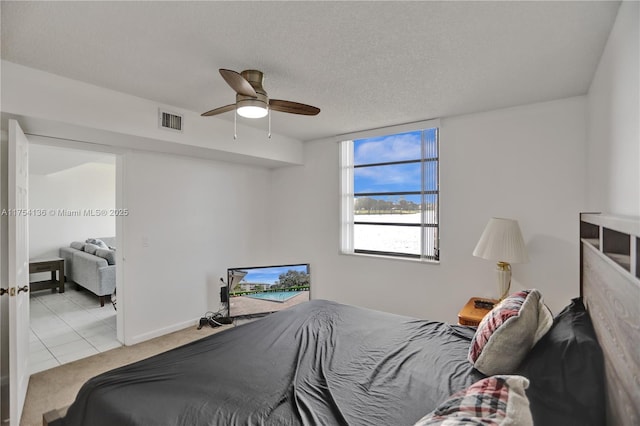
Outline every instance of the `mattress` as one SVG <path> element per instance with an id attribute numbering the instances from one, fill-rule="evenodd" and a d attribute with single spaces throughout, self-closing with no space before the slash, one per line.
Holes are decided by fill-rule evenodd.
<path id="1" fill-rule="evenodd" d="M 186 425 L 411 425 L 453 393 L 484 377 L 465 359 L 474 329 L 439 322 L 427 321 L 321 300 L 313 300 L 249 323 L 229 329 L 159 355 L 96 376 L 84 384 L 63 420 L 64 425 Z"/>

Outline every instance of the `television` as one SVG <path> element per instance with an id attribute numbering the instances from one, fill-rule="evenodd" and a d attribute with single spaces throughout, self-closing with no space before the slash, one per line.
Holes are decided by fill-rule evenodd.
<path id="1" fill-rule="evenodd" d="M 290 265 L 260 266 L 233 268 L 227 270 L 228 316 L 234 318 L 263 316 L 310 300 L 310 269 L 309 264 L 291 264 Z"/>

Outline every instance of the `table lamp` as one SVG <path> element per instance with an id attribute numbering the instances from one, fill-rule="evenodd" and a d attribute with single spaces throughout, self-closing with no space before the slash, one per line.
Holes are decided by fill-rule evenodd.
<path id="1" fill-rule="evenodd" d="M 500 296 L 499 300 L 504 299 L 509 293 L 511 278 L 511 263 L 527 263 L 529 260 L 520 228 L 517 221 L 512 219 L 498 218 L 490 218 L 473 252 L 474 256 L 489 260 L 493 260 L 497 261 L 496 269 L 498 281 L 498 293 Z"/>

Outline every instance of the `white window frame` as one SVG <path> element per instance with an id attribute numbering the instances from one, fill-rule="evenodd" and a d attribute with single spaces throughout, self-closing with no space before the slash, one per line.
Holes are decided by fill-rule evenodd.
<path id="1" fill-rule="evenodd" d="M 440 144 L 440 119 L 424 121 L 340 135 L 335 138 L 339 145 L 340 175 L 340 253 L 350 255 L 380 257 L 402 260 L 407 260 L 434 263 L 440 263 L 440 251 L 439 247 L 440 229 L 439 213 L 441 199 L 439 177 L 437 189 L 438 193 L 436 218 L 437 222 L 436 230 L 438 237 L 436 244 L 436 259 L 431 259 L 425 255 L 424 230 L 421 234 L 421 253 L 419 257 L 397 255 L 388 255 L 356 252 L 354 248 L 354 164 L 353 140 L 363 139 L 424 130 L 434 128 L 438 128 L 438 145 Z M 438 146 L 438 174 L 440 169 L 440 150 Z M 424 209 L 421 218 L 421 224 L 424 228 L 425 218 Z"/>

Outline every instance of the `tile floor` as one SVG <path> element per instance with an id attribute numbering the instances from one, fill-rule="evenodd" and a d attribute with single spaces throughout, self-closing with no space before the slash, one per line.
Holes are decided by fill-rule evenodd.
<path id="1" fill-rule="evenodd" d="M 48 290 L 37 291 L 31 294 L 30 301 L 30 359 L 31 373 L 35 373 L 121 346 L 116 337 L 116 312 L 110 303 L 101 308 L 97 296 L 87 291 L 77 291 L 70 285 L 65 293 L 52 293 Z"/>

